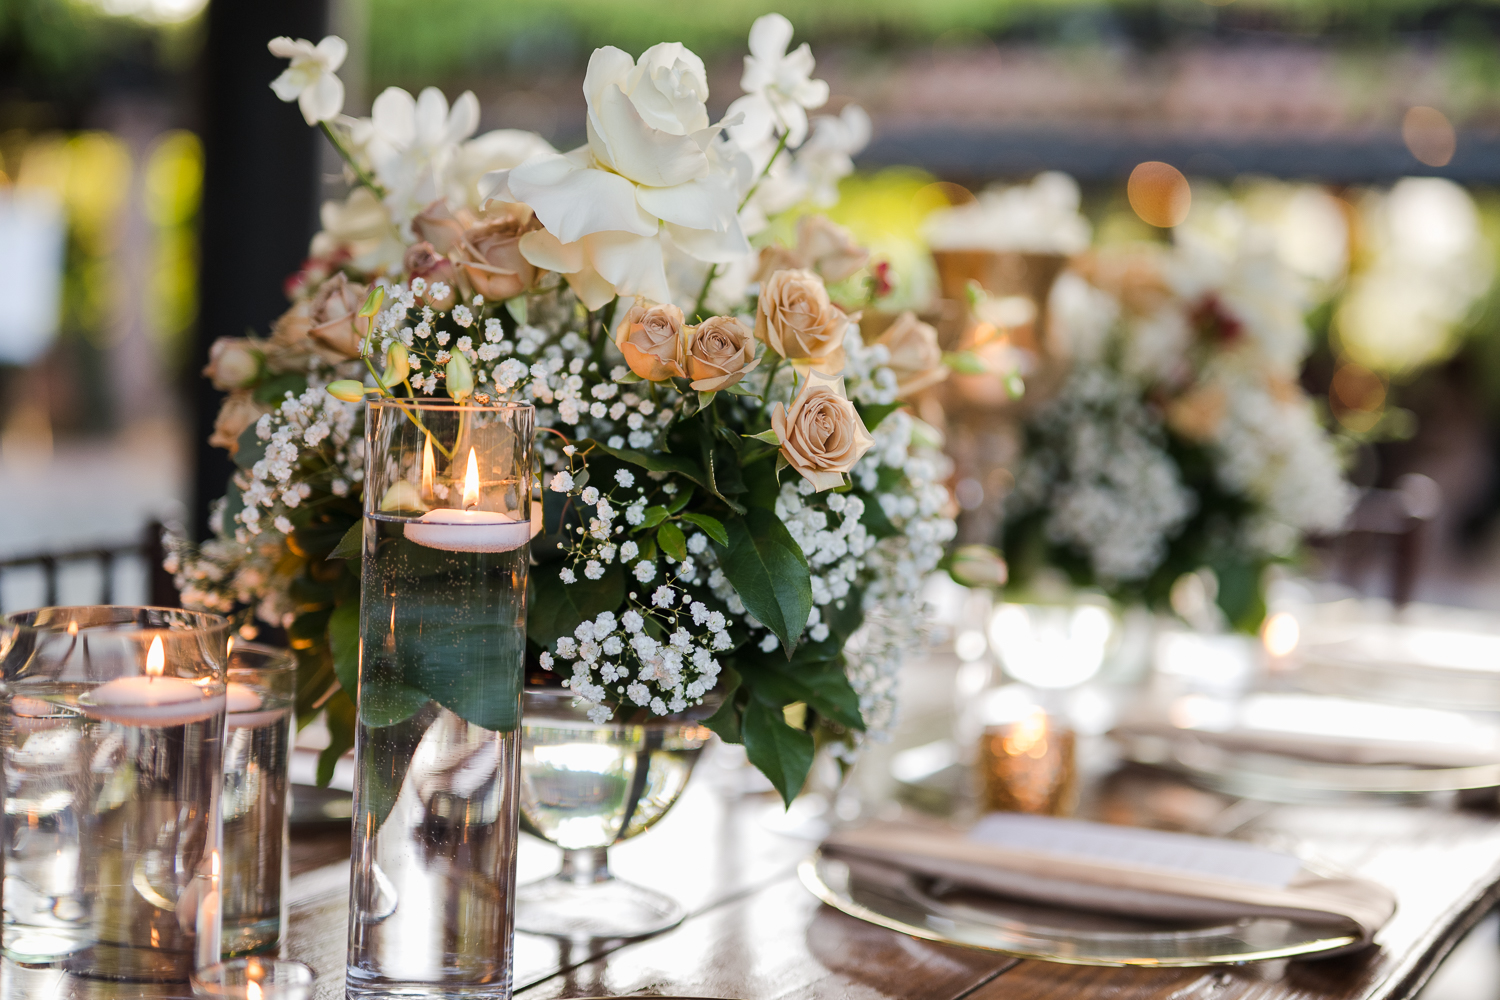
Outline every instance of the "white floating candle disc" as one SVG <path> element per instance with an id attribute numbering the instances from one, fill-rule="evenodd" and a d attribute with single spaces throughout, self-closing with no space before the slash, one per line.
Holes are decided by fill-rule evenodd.
<path id="1" fill-rule="evenodd" d="M 231 681 L 226 689 L 227 709 L 226 721 L 229 728 L 253 728 L 265 725 L 277 720 L 285 715 L 285 709 L 260 710 L 265 700 L 250 686 Z"/>
<path id="2" fill-rule="evenodd" d="M 403 534 L 409 541 L 431 548 L 460 552 L 501 552 L 513 550 L 527 544 L 532 534 L 530 521 L 519 521 L 501 513 L 475 510 L 437 509 L 423 514 L 419 521 L 406 523 Z"/>
<path id="3" fill-rule="evenodd" d="M 80 696 L 79 705 L 90 718 L 128 725 L 166 727 L 201 721 L 225 710 L 223 694 L 215 695 L 186 678 L 162 676 L 133 676 L 112 680 Z"/>

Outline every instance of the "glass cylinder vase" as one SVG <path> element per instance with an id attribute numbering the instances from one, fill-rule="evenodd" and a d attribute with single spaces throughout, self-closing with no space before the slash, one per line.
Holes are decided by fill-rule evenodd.
<path id="1" fill-rule="evenodd" d="M 293 733 L 297 662 L 289 651 L 235 640 L 229 658 L 222 811 L 224 838 L 222 885 L 223 952 L 227 957 L 272 948 L 280 939 L 285 921 L 285 892 L 288 881 L 289 799 L 289 762 Z"/>
<path id="2" fill-rule="evenodd" d="M 228 620 L 174 609 L 95 606 L 44 609 L 8 616 L 0 637 L 4 809 L 0 841 L 4 846 L 4 954 L 25 967 L 61 969 L 85 977 L 151 982 L 185 982 L 193 968 L 218 962 L 220 947 L 221 792 Z"/>
<path id="3" fill-rule="evenodd" d="M 530 404 L 458 405 L 441 400 L 381 399 L 368 404 L 353 847 L 346 987 L 349 996 L 510 997 L 515 863 L 518 837 L 517 776 L 524 649 L 534 411 Z"/>

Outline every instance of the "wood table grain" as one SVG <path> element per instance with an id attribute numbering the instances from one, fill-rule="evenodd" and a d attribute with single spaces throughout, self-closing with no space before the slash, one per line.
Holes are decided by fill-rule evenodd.
<path id="1" fill-rule="evenodd" d="M 1500 897 L 1500 819 L 1491 811 L 1461 808 L 1455 800 L 1390 801 L 1349 805 L 1287 806 L 1233 800 L 1139 768 L 1120 771 L 1089 801 L 1089 812 L 1105 820 L 1234 836 L 1324 860 L 1384 883 L 1397 893 L 1400 910 L 1368 950 L 1332 959 L 1188 970 L 1104 969 L 1055 965 L 920 941 L 858 921 L 820 904 L 799 884 L 794 867 L 815 845 L 771 832 L 763 820 L 772 803 L 764 797 L 733 794 L 713 774 L 700 773 L 675 810 L 650 833 L 610 851 L 616 874 L 667 892 L 684 902 L 691 913 L 679 928 L 646 940 L 588 946 L 523 934 L 517 935 L 515 976 L 518 997 L 533 1000 L 626 995 L 779 1000 L 834 997 L 852 1000 L 1072 1000 L 1079 997 L 1144 1000 L 1389 1000 L 1413 996 L 1448 951 Z M 337 830 L 295 839 L 287 955 L 308 962 L 318 973 L 317 1000 L 343 997 L 348 835 Z M 48 970 L 21 969 L 7 962 L 0 969 L 0 998 L 175 1000 L 189 995 L 185 989 L 80 982 Z M 518 876 L 523 880 L 544 876 L 557 866 L 556 850 L 524 837 Z"/>

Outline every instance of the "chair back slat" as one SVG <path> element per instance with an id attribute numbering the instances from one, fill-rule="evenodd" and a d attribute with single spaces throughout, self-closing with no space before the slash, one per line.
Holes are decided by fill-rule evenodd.
<path id="1" fill-rule="evenodd" d="M 90 562 L 98 566 L 101 575 L 97 592 L 100 604 L 113 604 L 118 596 L 115 575 L 118 559 L 142 559 L 146 570 L 146 603 L 156 606 L 175 607 L 180 603 L 173 578 L 164 568 L 163 525 L 156 520 L 147 524 L 139 541 L 133 544 L 31 554 L 0 559 L 0 596 L 4 593 L 3 584 L 7 578 L 14 579 L 14 570 L 34 570 L 41 574 L 43 605 L 52 606 L 58 603 L 60 588 L 60 570 L 62 566 Z"/>

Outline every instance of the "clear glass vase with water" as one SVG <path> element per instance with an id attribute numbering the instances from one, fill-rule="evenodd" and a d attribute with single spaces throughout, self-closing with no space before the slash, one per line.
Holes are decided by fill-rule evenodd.
<path id="1" fill-rule="evenodd" d="M 380 400 L 368 406 L 353 857 L 346 988 L 350 996 L 510 997 L 511 991 L 520 706 L 525 638 L 533 414 L 529 404 L 455 405 L 441 400 Z"/>

